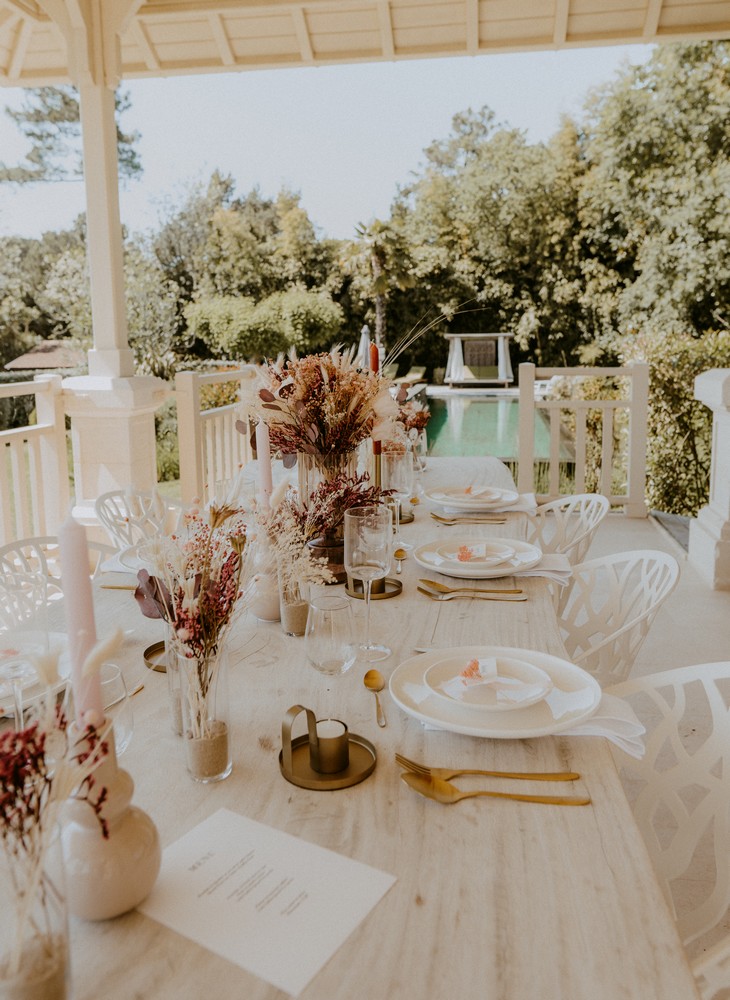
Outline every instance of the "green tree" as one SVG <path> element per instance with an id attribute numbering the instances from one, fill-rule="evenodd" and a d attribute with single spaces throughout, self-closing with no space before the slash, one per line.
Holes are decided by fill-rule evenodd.
<path id="1" fill-rule="evenodd" d="M 64 180 L 83 176 L 79 98 L 76 89 L 71 86 L 29 88 L 25 94 L 24 104 L 18 110 L 6 108 L 6 113 L 30 142 L 31 148 L 20 165 L 14 166 L 0 165 L 0 181 L 22 184 L 34 182 Z M 131 106 L 128 93 L 117 91 L 115 101 L 119 173 L 122 178 L 132 178 L 141 175 L 142 166 L 136 147 L 139 137 L 137 131 L 123 131 L 120 125 L 120 118 Z"/>

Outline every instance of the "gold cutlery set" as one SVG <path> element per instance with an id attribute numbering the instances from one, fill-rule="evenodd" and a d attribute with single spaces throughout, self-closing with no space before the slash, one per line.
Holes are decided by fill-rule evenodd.
<path id="1" fill-rule="evenodd" d="M 433 600 L 438 601 L 446 601 L 461 598 L 473 598 L 487 600 L 514 601 L 527 601 L 527 596 L 520 588 L 482 588 L 475 586 L 451 588 L 437 581 L 426 579 L 419 579 L 418 591 Z"/>
<path id="2" fill-rule="evenodd" d="M 566 796 L 538 795 L 487 790 L 463 791 L 451 783 L 450 778 L 462 775 L 480 775 L 497 778 L 538 781 L 572 781 L 580 779 L 580 774 L 573 772 L 516 772 L 470 769 L 448 769 L 427 767 L 396 753 L 395 758 L 397 763 L 406 769 L 401 775 L 402 780 L 421 795 L 444 804 L 452 804 L 467 798 L 483 797 L 498 798 L 544 804 L 577 806 L 590 804 L 591 800 L 588 796 Z"/>

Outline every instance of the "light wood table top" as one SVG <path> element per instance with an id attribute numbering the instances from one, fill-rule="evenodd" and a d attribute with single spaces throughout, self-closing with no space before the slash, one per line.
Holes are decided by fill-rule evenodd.
<path id="1" fill-rule="evenodd" d="M 303 639 L 285 637 L 279 625 L 240 618 L 232 638 L 231 706 L 234 771 L 223 783 L 207 786 L 194 783 L 186 772 L 182 747 L 170 726 L 165 675 L 147 670 L 141 654 L 147 645 L 162 638 L 162 624 L 142 618 L 129 591 L 96 590 L 97 631 L 102 636 L 116 624 L 135 629 L 119 657 L 130 689 L 143 680 L 145 689 L 134 698 L 135 735 L 120 763 L 135 778 L 134 804 L 151 814 L 165 847 L 222 806 L 395 875 L 398 881 L 301 995 L 306 1000 L 640 1000 L 689 1000 L 698 996 L 684 952 L 626 800 L 606 741 L 590 737 L 552 737 L 523 740 L 491 740 L 427 729 L 401 711 L 384 691 L 387 728 L 377 728 L 373 695 L 361 686 L 365 667 L 357 663 L 347 675 L 331 680 L 316 673 L 304 660 Z M 75 1000 L 196 999 L 209 995 L 217 1000 L 273 1000 L 285 994 L 135 911 L 114 920 L 95 924 L 72 920 L 72 962 Z M 565 656 L 545 580 L 525 580 L 529 601 L 511 604 L 463 600 L 436 604 L 416 592 L 417 577 L 428 575 L 410 558 L 403 563 L 403 593 L 397 598 L 372 603 L 372 632 L 393 646 L 393 655 L 379 665 L 386 677 L 420 645 L 488 643 L 527 647 Z M 570 790 L 591 795 L 592 806 L 569 808 L 479 799 L 448 807 L 422 798 L 404 785 L 393 757 L 395 751 L 433 765 L 529 770 L 578 770 L 583 777 Z M 352 788 L 331 792 L 308 791 L 288 783 L 280 774 L 281 724 L 287 708 L 298 703 L 345 720 L 352 730 L 375 743 L 378 765 L 370 778 Z M 450 530 L 436 526 L 421 503 L 413 523 L 402 527 L 406 539 L 418 543 Z M 471 479 L 477 460 L 430 460 L 427 478 L 431 486 L 466 469 Z M 525 529 L 521 515 L 490 529 L 491 533 L 518 535 Z M 488 779 L 462 778 L 461 787 L 495 787 Z M 543 791 L 557 787 L 520 782 L 518 791 Z M 362 623 L 362 602 L 354 602 L 358 622 Z M 503 781 L 497 787 L 507 790 L 517 784 Z"/>

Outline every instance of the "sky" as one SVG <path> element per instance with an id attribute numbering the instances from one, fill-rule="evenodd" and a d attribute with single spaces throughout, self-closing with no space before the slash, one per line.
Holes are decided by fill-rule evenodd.
<path id="1" fill-rule="evenodd" d="M 234 177 L 239 196 L 257 187 L 264 197 L 274 197 L 284 187 L 296 192 L 321 236 L 351 238 L 357 224 L 388 217 L 393 198 L 423 162 L 423 151 L 432 141 L 448 137 L 454 113 L 488 105 L 501 123 L 524 130 L 530 142 L 546 141 L 558 128 L 562 114 L 579 116 L 590 89 L 612 80 L 624 64 L 644 62 L 652 52 L 649 46 L 626 46 L 352 65 L 124 81 L 133 103 L 121 124 L 142 134 L 138 147 L 144 169 L 141 180 L 126 182 L 120 193 L 122 222 L 134 233 L 154 232 L 168 213 L 197 185 L 205 185 L 215 168 Z M 0 235 L 40 236 L 41 232 L 66 228 L 85 207 L 82 181 L 25 186 L 0 185 Z M 20 106 L 24 92 L 18 89 L 0 90 L 0 161 L 8 165 L 21 161 L 25 142 L 3 108 Z"/>

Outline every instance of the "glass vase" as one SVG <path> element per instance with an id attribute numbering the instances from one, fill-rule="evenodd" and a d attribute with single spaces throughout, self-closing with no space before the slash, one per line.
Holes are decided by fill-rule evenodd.
<path id="1" fill-rule="evenodd" d="M 304 636 L 309 606 L 308 599 L 308 585 L 302 585 L 296 580 L 287 580 L 280 570 L 279 577 L 280 613 L 282 630 L 289 636 Z"/>
<path id="2" fill-rule="evenodd" d="M 348 452 L 323 456 L 304 453 L 298 453 L 297 459 L 298 490 L 300 498 L 304 501 L 308 501 L 312 494 L 324 482 L 331 481 L 339 475 L 344 473 L 349 477 L 357 476 L 358 458 L 358 450 Z"/>
<path id="3" fill-rule="evenodd" d="M 193 779 L 204 783 L 215 782 L 225 779 L 232 771 L 232 762 L 229 717 L 228 678 L 229 667 L 227 650 L 220 643 L 218 648 L 206 657 L 187 656 L 185 647 L 178 647 L 177 653 L 181 684 L 182 731 L 187 769 Z"/>
<path id="4" fill-rule="evenodd" d="M 275 622 L 280 620 L 280 611 L 277 558 L 266 538 L 257 538 L 255 541 L 256 549 L 253 568 L 252 592 L 249 605 L 250 612 L 260 621 Z"/>
<path id="5" fill-rule="evenodd" d="M 66 1000 L 70 995 L 70 980 L 67 913 L 62 846 L 60 836 L 54 831 L 42 858 L 37 865 L 32 865 L 26 855 L 10 858 L 4 850 L 0 852 L 0 991 L 1 1000 Z"/>
<path id="6" fill-rule="evenodd" d="M 177 652 L 168 626 L 165 638 L 165 656 L 166 676 L 168 688 L 168 698 L 170 722 L 173 733 L 178 736 L 182 735 L 182 712 L 181 689 L 181 677 Z"/>

